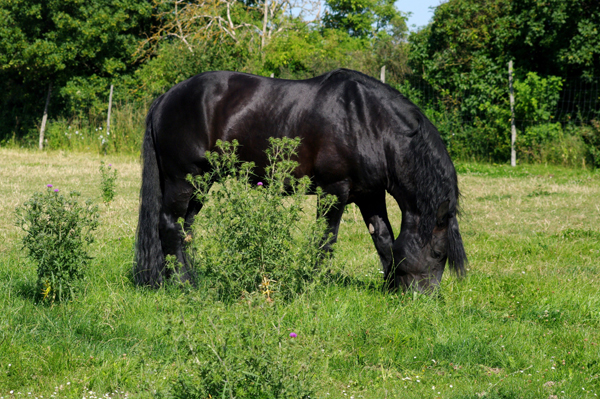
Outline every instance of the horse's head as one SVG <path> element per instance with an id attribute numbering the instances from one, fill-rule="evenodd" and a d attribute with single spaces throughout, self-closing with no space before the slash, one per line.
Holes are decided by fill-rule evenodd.
<path id="1" fill-rule="evenodd" d="M 394 267 L 387 279 L 392 287 L 418 291 L 424 293 L 433 293 L 439 285 L 447 263 L 459 275 L 463 274 L 466 258 L 455 212 L 449 212 L 449 204 L 446 200 L 438 209 L 435 226 L 430 236 L 425 240 L 419 232 L 418 226 L 419 222 L 419 217 L 409 214 L 403 214 L 402 229 L 400 235 L 393 245 Z"/>

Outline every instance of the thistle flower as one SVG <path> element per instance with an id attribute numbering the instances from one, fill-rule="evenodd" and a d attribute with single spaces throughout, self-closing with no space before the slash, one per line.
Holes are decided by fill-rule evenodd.
<path id="1" fill-rule="evenodd" d="M 289 334 L 290 338 L 296 338 L 297 336 L 297 334 L 293 332 Z"/>

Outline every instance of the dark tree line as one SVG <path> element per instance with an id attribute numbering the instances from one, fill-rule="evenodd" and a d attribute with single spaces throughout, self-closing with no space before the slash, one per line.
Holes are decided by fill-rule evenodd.
<path id="1" fill-rule="evenodd" d="M 172 85 L 202 71 L 228 69 L 292 79 L 311 77 L 337 67 L 348 67 L 378 77 L 381 66 L 386 65 L 387 82 L 400 88 L 421 105 L 440 115 L 456 115 L 472 124 L 479 124 L 477 133 L 463 131 L 466 140 L 475 133 L 487 137 L 489 146 L 478 151 L 500 159 L 506 152 L 505 121 L 507 108 L 506 64 L 514 59 L 516 80 L 529 82 L 527 88 L 531 93 L 536 76 L 544 84 L 554 77 L 583 79 L 592 82 L 600 73 L 600 2 L 592 0 L 450 0 L 437 7 L 431 23 L 415 32 L 408 33 L 405 13 L 395 8 L 392 0 L 327 0 L 320 10 L 319 2 L 284 0 L 207 0 L 203 1 L 155 0 L 0 0 L 0 83 L 3 95 L 0 111 L 0 141 L 33 137 L 38 129 L 49 84 L 53 85 L 49 118 L 84 119 L 100 118 L 106 111 L 109 86 L 115 84 L 115 104 L 145 103 Z"/>

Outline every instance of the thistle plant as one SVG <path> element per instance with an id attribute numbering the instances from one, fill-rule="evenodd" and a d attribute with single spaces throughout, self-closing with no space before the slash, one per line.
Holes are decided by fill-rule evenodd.
<path id="1" fill-rule="evenodd" d="M 293 172 L 299 164 L 293 160 L 300 140 L 285 139 L 272 139 L 267 154 L 269 162 L 260 178 L 253 174 L 254 164 L 239 162 L 236 152 L 237 142 L 217 142 L 220 152 L 206 153 L 207 158 L 212 167 L 212 172 L 189 179 L 196 189 L 196 198 L 205 204 L 194 225 L 194 238 L 188 245 L 190 256 L 202 283 L 221 300 L 235 300 L 245 295 L 255 293 L 262 296 L 269 302 L 289 298 L 304 291 L 310 283 L 317 281 L 321 271 L 318 267 L 324 260 L 323 244 L 326 227 L 324 218 L 305 217 L 306 200 L 311 184 L 309 177 L 295 178 Z M 325 196 L 317 189 L 319 207 L 321 215 L 335 203 L 335 196 Z"/>
<path id="2" fill-rule="evenodd" d="M 105 203 L 110 203 L 114 198 L 116 193 L 115 191 L 117 175 L 117 170 L 112 168 L 112 164 L 108 164 L 108 167 L 105 167 L 104 161 L 101 161 L 100 169 L 101 177 L 101 184 L 102 198 Z"/>
<path id="3" fill-rule="evenodd" d="M 28 257 L 37 265 L 37 290 L 42 300 L 51 301 L 62 301 L 72 297 L 78 282 L 82 279 L 91 259 L 86 249 L 93 241 L 92 232 L 97 228 L 99 215 L 97 206 L 92 206 L 90 199 L 83 204 L 78 203 L 79 192 L 71 192 L 68 196 L 64 196 L 49 183 L 45 192 L 37 192 L 28 201 L 16 208 L 16 224 L 26 233 L 22 241 Z"/>

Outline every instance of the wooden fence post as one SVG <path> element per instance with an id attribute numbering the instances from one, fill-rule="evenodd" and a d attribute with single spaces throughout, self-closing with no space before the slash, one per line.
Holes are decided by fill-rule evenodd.
<path id="1" fill-rule="evenodd" d="M 514 103 L 513 76 L 512 78 L 513 68 L 513 61 L 511 60 L 508 65 L 509 81 L 510 104 L 511 112 L 511 166 L 514 167 L 516 166 L 516 151 L 515 147 L 516 139 L 516 128 L 515 124 Z"/>
<path id="2" fill-rule="evenodd" d="M 48 92 L 46 101 L 42 120 L 39 137 L 39 150 L 43 150 L 43 147 L 45 128 L 47 120 L 47 115 L 50 97 L 51 95 L 52 83 L 49 83 Z"/>
<path id="3" fill-rule="evenodd" d="M 113 86 L 111 83 L 110 90 L 109 100 L 107 120 L 106 131 L 108 137 L 110 130 L 110 126 L 111 110 L 112 104 L 113 90 Z"/>
<path id="4" fill-rule="evenodd" d="M 380 75 L 380 79 L 382 83 L 385 83 L 385 77 L 386 69 L 385 65 L 381 67 Z"/>

